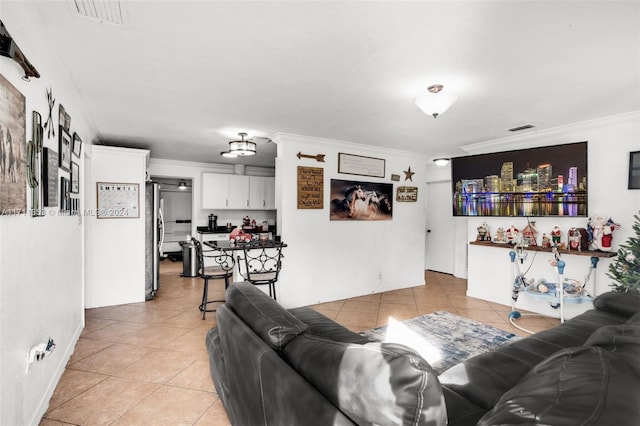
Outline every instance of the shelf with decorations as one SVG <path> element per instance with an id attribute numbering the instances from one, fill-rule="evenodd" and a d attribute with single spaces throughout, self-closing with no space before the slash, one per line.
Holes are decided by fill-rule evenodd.
<path id="1" fill-rule="evenodd" d="M 556 249 L 558 253 L 563 254 L 594 257 L 607 258 L 616 256 L 617 252 L 610 252 L 587 250 Z M 514 249 L 513 245 L 506 243 L 497 243 L 489 241 L 470 241 L 468 244 L 499 248 Z M 522 247 L 524 250 L 553 253 L 553 248 L 549 247 L 533 246 Z"/>

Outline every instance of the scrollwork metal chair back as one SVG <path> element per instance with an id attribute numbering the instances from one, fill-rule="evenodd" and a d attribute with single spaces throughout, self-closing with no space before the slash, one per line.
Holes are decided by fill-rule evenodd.
<path id="1" fill-rule="evenodd" d="M 195 237 L 191 239 L 196 248 L 196 253 L 198 265 L 198 275 L 204 279 L 203 296 L 199 308 L 202 313 L 202 319 L 205 319 L 206 312 L 215 312 L 217 309 L 207 309 L 208 304 L 225 302 L 225 300 L 218 299 L 208 300 L 208 288 L 210 279 L 224 279 L 226 290 L 230 284 L 230 280 L 233 274 L 233 269 L 235 265 L 235 260 L 232 254 L 222 250 L 203 250 L 202 245 Z M 209 259 L 213 265 L 207 266 L 205 265 L 205 259 Z"/>
<path id="2" fill-rule="evenodd" d="M 279 277 L 282 265 L 282 245 L 277 245 L 272 247 L 262 247 L 248 246 L 244 248 L 244 264 L 245 268 L 243 276 L 245 280 L 255 285 L 269 285 L 269 295 L 277 300 L 275 285 Z"/>

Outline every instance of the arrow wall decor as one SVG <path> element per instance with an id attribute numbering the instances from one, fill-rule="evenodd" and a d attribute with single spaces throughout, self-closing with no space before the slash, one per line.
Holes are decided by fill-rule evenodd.
<path id="1" fill-rule="evenodd" d="M 297 154 L 297 158 L 299 159 L 304 158 L 309 158 L 314 159 L 318 162 L 325 162 L 324 157 L 325 159 L 325 155 L 323 154 L 312 155 L 306 154 L 300 152 Z"/>

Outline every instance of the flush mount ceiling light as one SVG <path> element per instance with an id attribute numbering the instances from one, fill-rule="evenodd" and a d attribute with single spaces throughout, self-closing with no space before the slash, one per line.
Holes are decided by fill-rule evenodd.
<path id="1" fill-rule="evenodd" d="M 242 132 L 237 134 L 241 137 L 241 140 L 231 141 L 229 143 L 229 150 L 221 153 L 222 156 L 227 157 L 234 158 L 240 156 L 250 156 L 256 154 L 256 146 L 255 142 L 247 141 L 244 139 L 248 134 Z"/>
<path id="2" fill-rule="evenodd" d="M 436 165 L 436 166 L 443 167 L 449 164 L 450 159 L 448 158 L 437 158 L 433 160 Z"/>
<path id="3" fill-rule="evenodd" d="M 181 180 L 178 185 L 178 189 L 182 190 L 186 190 L 187 189 L 187 185 L 186 181 L 182 180 Z"/>
<path id="4" fill-rule="evenodd" d="M 443 85 L 437 84 L 436 85 L 432 85 L 427 88 L 428 93 L 422 96 L 418 97 L 414 100 L 415 104 L 426 114 L 432 115 L 435 118 L 442 113 L 444 113 L 457 99 L 456 95 L 449 93 L 439 93 L 443 90 Z"/>

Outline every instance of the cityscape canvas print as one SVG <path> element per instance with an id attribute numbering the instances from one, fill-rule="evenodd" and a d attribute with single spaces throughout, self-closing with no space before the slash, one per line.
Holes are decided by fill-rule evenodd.
<path id="1" fill-rule="evenodd" d="M 587 141 L 568 144 L 452 158 L 452 166 L 453 216 L 587 216 L 588 187 L 587 170 Z"/>

